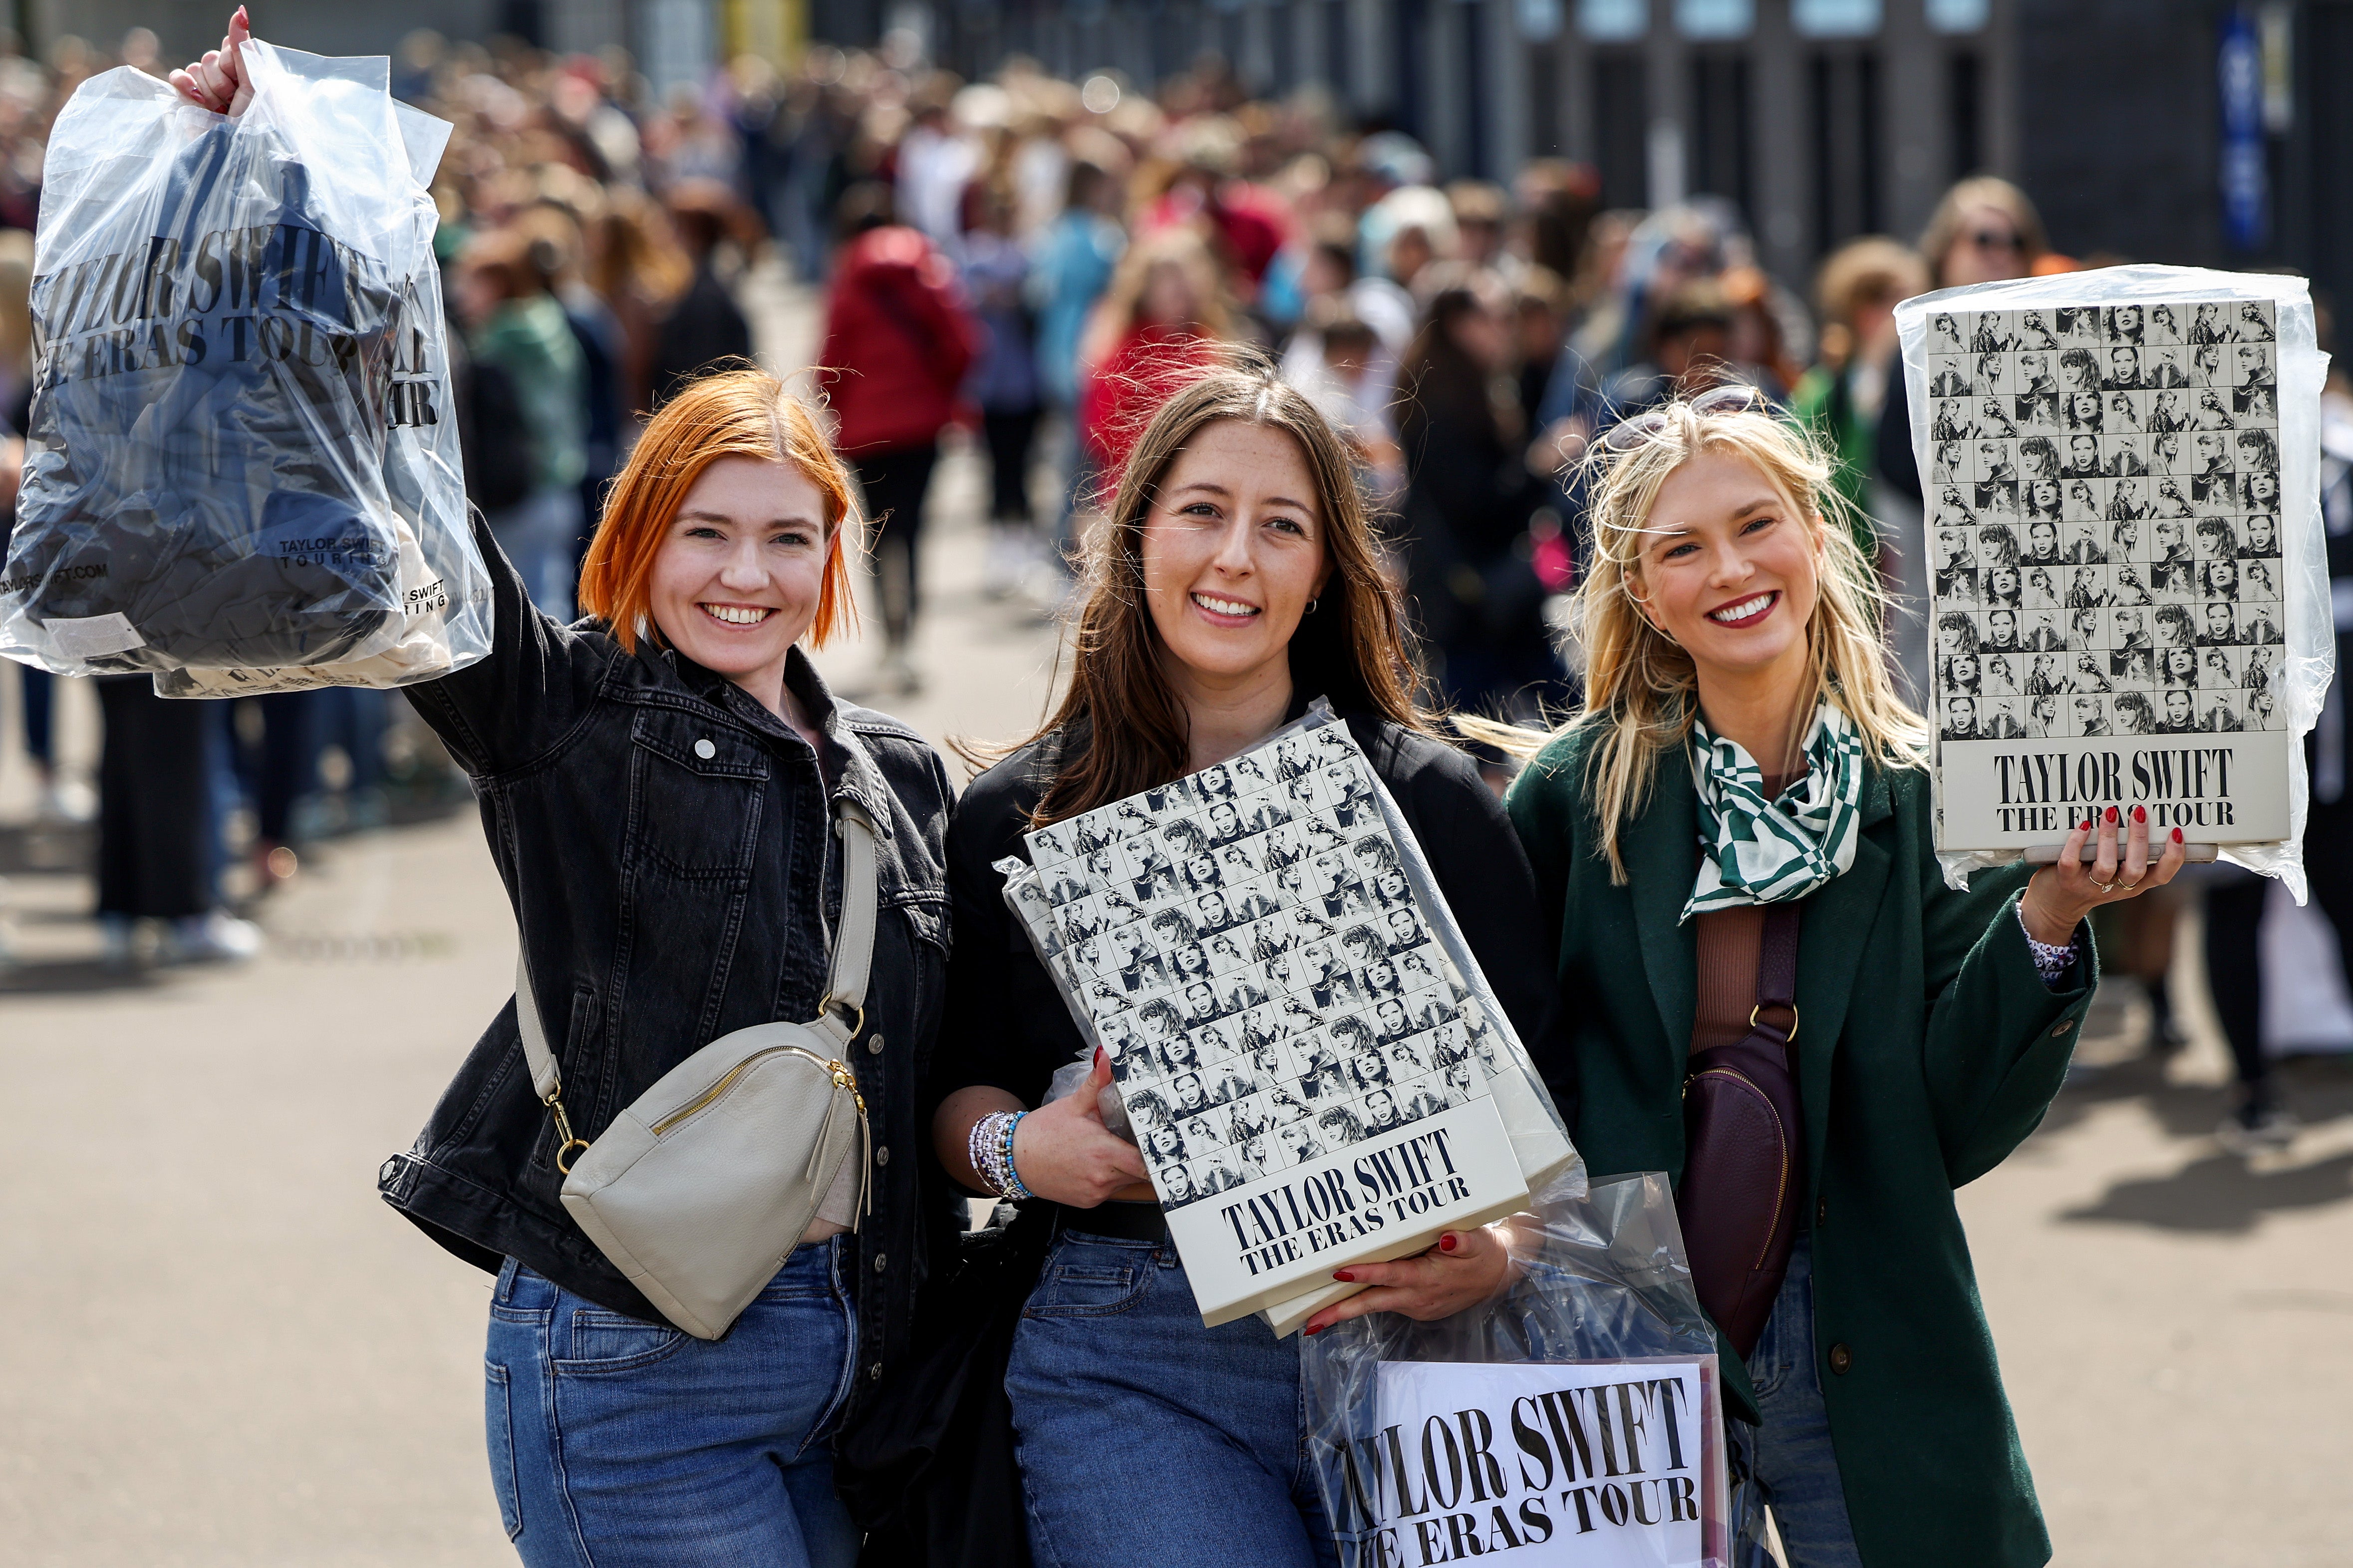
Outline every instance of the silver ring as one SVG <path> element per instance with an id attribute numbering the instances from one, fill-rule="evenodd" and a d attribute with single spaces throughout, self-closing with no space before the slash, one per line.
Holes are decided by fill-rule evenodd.
<path id="1" fill-rule="evenodd" d="M 2097 891 L 2105 895 L 2113 891 L 2116 884 L 2113 882 L 2105 884 L 2094 880 L 2091 884 Z"/>

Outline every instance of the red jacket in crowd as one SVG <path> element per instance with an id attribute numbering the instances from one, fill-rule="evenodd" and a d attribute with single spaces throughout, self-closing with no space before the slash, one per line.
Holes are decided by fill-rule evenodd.
<path id="1" fill-rule="evenodd" d="M 886 226 L 860 234 L 838 255 L 820 374 L 839 423 L 837 448 L 850 457 L 926 445 L 955 419 L 958 390 L 979 347 L 979 330 L 965 310 L 953 265 L 919 230 Z"/>

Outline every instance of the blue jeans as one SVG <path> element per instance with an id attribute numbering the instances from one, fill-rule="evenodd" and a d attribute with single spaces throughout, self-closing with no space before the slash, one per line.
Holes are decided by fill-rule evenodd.
<path id="1" fill-rule="evenodd" d="M 1852 1533 L 1823 1396 L 1814 1332 L 1814 1307 L 1810 1271 L 1810 1237 L 1801 1236 L 1767 1323 L 1746 1363 L 1763 1418 L 1761 1427 L 1736 1420 L 1726 1423 L 1734 1449 L 1734 1475 L 1754 1478 L 1736 1493 L 1735 1534 L 1755 1510 L 1769 1504 L 1790 1568 L 1862 1568 Z M 1762 1552 L 1736 1556 L 1742 1568 L 1759 1568 L 1768 1561 Z"/>
<path id="2" fill-rule="evenodd" d="M 1303 1429 L 1297 1340 L 1279 1341 L 1254 1317 L 1207 1330 L 1173 1247 L 1068 1233 L 1057 1238 L 1018 1329 L 1007 1377 L 1034 1557 L 1045 1568 L 1337 1568 L 1337 1552 L 1321 1506 Z"/>
<path id="3" fill-rule="evenodd" d="M 833 1490 L 828 1430 L 849 1389 L 856 1321 L 847 1286 L 854 1237 L 798 1248 L 723 1339 L 713 1342 L 595 1306 L 509 1258 L 494 1292 L 488 1339 L 486 1425 L 492 1480 L 505 1528 L 530 1568 L 850 1568 L 860 1537 Z"/>

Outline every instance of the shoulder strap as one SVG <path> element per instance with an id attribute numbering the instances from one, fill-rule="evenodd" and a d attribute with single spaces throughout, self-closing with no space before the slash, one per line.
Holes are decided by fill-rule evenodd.
<path id="1" fill-rule="evenodd" d="M 855 1034 L 862 1022 L 862 1005 L 869 984 L 878 910 L 875 828 L 863 808 L 844 797 L 839 804 L 835 829 L 843 840 L 844 886 L 841 917 L 834 942 L 828 991 L 820 1005 L 820 1020 L 843 1025 L 835 1009 L 848 1010 L 844 1038 Z M 514 980 L 517 1019 L 534 1090 L 541 1100 L 560 1111 L 561 1069 L 550 1047 L 520 942 Z"/>
<path id="2" fill-rule="evenodd" d="M 1802 905 L 1798 900 L 1765 904 L 1757 971 L 1756 1007 L 1752 1013 L 1752 1026 L 1761 1026 L 1767 1009 L 1786 1009 L 1789 1019 L 1783 1035 L 1785 1045 L 1794 1040 L 1798 1026 L 1798 1011 L 1795 1005 L 1796 976 Z"/>
<path id="3" fill-rule="evenodd" d="M 869 982 L 878 910 L 875 827 L 862 807 L 845 797 L 840 801 L 835 826 L 843 842 L 844 886 L 840 920 L 835 936 L 828 991 L 820 1005 L 820 1015 L 830 1016 L 836 1008 L 847 1008 L 851 1016 L 846 1034 L 855 1034 L 862 1021 L 862 1005 Z"/>

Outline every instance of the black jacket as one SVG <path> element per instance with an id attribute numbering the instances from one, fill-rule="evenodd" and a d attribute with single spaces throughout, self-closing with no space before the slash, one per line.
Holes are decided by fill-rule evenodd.
<path id="1" fill-rule="evenodd" d="M 572 1126 L 589 1140 L 666 1071 L 715 1037 L 762 1022 L 811 1018 L 825 990 L 840 880 L 829 797 L 851 796 L 877 823 L 880 917 L 864 1020 L 851 1059 L 874 1122 L 873 1212 L 858 1237 L 860 1392 L 901 1347 L 928 1252 L 943 1239 L 953 1207 L 920 1198 L 925 1160 L 914 1099 L 941 1015 L 948 930 L 943 840 L 952 794 L 942 761 L 916 733 L 886 716 L 836 702 L 797 649 L 786 678 L 829 742 L 823 778 L 808 745 L 735 685 L 690 661 L 643 645 L 633 658 L 594 619 L 567 628 L 535 612 L 490 532 L 476 525 L 496 592 L 494 652 L 459 674 L 406 689 L 413 703 L 473 778 L 491 848 L 519 917 L 533 988 L 560 1062 Z M 458 1256 L 490 1270 L 511 1254 L 565 1288 L 614 1310 L 659 1322 L 659 1314 L 575 1225 L 561 1204 L 552 1117 L 533 1095 L 511 1003 L 475 1045 L 411 1150 L 387 1160 L 379 1177 L 384 1197 Z"/>

